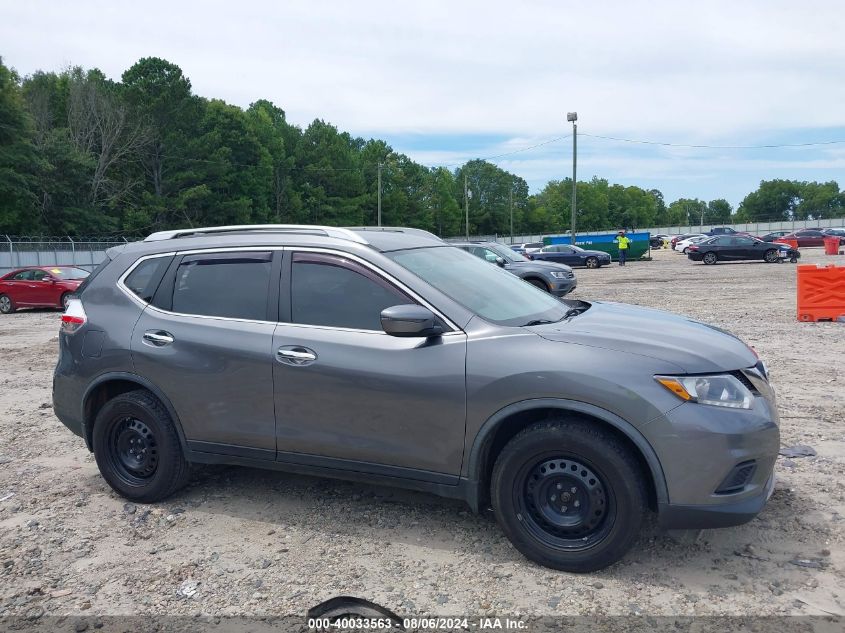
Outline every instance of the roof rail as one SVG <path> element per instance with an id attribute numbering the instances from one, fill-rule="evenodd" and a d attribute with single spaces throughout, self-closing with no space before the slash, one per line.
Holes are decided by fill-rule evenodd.
<path id="1" fill-rule="evenodd" d="M 353 231 L 346 228 L 312 225 L 272 224 L 261 224 L 257 225 L 234 225 L 173 230 L 156 232 L 151 234 L 144 239 L 145 242 L 158 241 L 200 235 L 207 235 L 240 232 L 264 232 L 317 234 L 364 244 L 368 243 L 363 237 Z"/>
<path id="2" fill-rule="evenodd" d="M 346 227 L 348 230 L 359 232 L 365 232 L 369 231 L 376 232 L 394 232 L 429 237 L 442 241 L 442 239 L 436 235 L 423 229 L 404 227 L 374 226 L 361 226 L 359 227 Z"/>

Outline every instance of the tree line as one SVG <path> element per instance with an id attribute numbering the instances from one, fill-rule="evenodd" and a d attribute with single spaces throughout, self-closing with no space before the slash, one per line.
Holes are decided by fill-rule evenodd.
<path id="1" fill-rule="evenodd" d="M 445 237 L 464 233 L 464 204 L 469 204 L 470 234 L 508 234 L 513 226 L 515 233 L 555 233 L 569 230 L 572 180 L 551 180 L 540 192 L 530 195 L 525 180 L 485 160 L 471 160 L 453 170 L 422 165 L 397 152 L 384 141 L 353 136 L 318 118 L 304 128 L 288 123 L 283 109 L 267 100 L 258 100 L 245 109 L 194 94 L 189 80 L 177 65 L 159 58 L 143 58 L 123 73 L 119 82 L 108 79 L 100 70 L 75 67 L 59 72 L 39 71 L 23 78 L 0 60 L 0 234 L 106 235 L 141 236 L 155 230 L 191 226 L 261 223 L 316 223 L 334 225 L 376 225 L 379 170 L 382 177 L 382 224 L 420 227 Z M 724 198 L 709 201 L 682 198 L 667 204 L 659 190 L 610 183 L 604 178 L 577 183 L 578 230 L 839 217 L 845 216 L 845 196 L 836 182 L 763 181 L 735 210 Z M 471 195 L 465 200 L 464 178 Z"/>

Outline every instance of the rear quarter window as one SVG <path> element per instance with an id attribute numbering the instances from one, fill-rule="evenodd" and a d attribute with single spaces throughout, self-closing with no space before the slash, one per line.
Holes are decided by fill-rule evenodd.
<path id="1" fill-rule="evenodd" d="M 161 280 L 169 265 L 172 260 L 172 256 L 165 256 L 147 259 L 140 262 L 125 279 L 123 283 L 126 287 L 143 301 L 149 303 L 152 299 Z"/>

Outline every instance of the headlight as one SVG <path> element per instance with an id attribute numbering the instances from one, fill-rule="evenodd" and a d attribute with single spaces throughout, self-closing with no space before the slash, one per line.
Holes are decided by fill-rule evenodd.
<path id="1" fill-rule="evenodd" d="M 550 273 L 554 278 L 561 279 L 566 279 L 570 277 L 570 273 L 562 271 L 553 271 Z"/>
<path id="2" fill-rule="evenodd" d="M 667 389 L 683 400 L 709 405 L 743 409 L 750 409 L 753 401 L 753 394 L 734 376 L 727 374 L 721 375 L 689 376 L 655 376 L 656 380 Z"/>

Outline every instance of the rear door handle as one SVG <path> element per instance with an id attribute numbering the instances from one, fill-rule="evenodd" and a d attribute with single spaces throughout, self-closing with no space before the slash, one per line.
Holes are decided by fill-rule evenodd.
<path id="1" fill-rule="evenodd" d="M 276 357 L 278 361 L 289 365 L 300 366 L 309 365 L 317 360 L 317 354 L 310 349 L 300 346 L 284 346 L 279 348 L 276 353 Z"/>
<path id="2" fill-rule="evenodd" d="M 161 330 L 156 331 L 146 331 L 142 337 L 144 342 L 149 345 L 157 347 L 160 347 L 172 344 L 175 340 L 171 333 Z"/>

